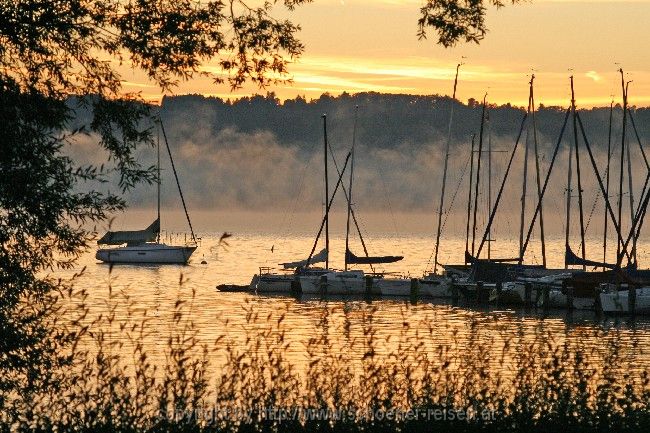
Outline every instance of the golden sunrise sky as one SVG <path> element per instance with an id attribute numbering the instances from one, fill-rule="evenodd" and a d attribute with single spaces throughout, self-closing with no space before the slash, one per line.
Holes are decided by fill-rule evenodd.
<path id="1" fill-rule="evenodd" d="M 177 87 L 174 94 L 198 93 L 229 98 L 273 91 L 282 99 L 303 95 L 308 99 L 317 97 L 324 92 L 335 94 L 368 91 L 417 94 L 451 94 L 455 65 L 464 57 L 457 97 L 463 102 L 472 97 L 480 100 L 486 91 L 491 102 L 525 105 L 528 97 L 527 84 L 534 69 L 536 77 L 536 98 L 538 103 L 567 106 L 570 99 L 568 75 L 575 74 L 578 107 L 608 105 L 613 96 L 620 101 L 620 80 L 617 70 L 622 65 L 630 84 L 630 103 L 639 106 L 650 106 L 650 59 L 648 45 L 650 38 L 650 0 L 537 0 L 500 9 L 490 8 L 487 17 L 488 34 L 481 44 L 459 43 L 456 47 L 447 49 L 437 45 L 435 36 L 431 31 L 428 40 L 418 40 L 416 33 L 421 0 L 316 0 L 289 13 L 279 8 L 275 15 L 288 17 L 303 27 L 299 36 L 306 47 L 304 55 L 289 67 L 294 83 L 276 85 L 266 90 L 251 85 L 232 93 L 227 84 L 216 85 L 206 78 L 194 79 Z M 125 91 L 141 91 L 146 99 L 160 99 L 161 92 L 136 73 L 124 70 Z M 206 64 L 205 71 L 216 71 L 214 65 Z"/>

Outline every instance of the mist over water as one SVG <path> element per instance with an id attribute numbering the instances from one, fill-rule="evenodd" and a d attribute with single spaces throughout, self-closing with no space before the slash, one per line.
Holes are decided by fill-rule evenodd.
<path id="1" fill-rule="evenodd" d="M 197 225 L 208 231 L 237 230 L 237 219 L 244 214 L 258 231 L 281 230 L 290 234 L 316 232 L 324 206 L 322 113 L 328 113 L 328 139 L 340 169 L 351 146 L 355 104 L 359 104 L 353 206 L 360 221 L 371 220 L 366 236 L 406 228 L 434 237 L 450 103 L 448 98 L 365 94 L 336 98 L 326 97 L 310 102 L 295 100 L 280 104 L 274 99 L 259 97 L 232 103 L 196 96 L 165 98 L 161 111 L 188 208 Z M 477 206 L 477 237 L 482 237 L 489 218 L 490 204 L 496 201 L 525 111 L 509 105 L 490 108 L 490 121 L 485 128 Z M 445 204 L 443 234 L 464 237 L 466 229 L 471 135 L 479 131 L 481 106 L 456 103 Z M 498 240 L 519 238 L 525 145 L 528 151 L 525 233 L 538 201 L 532 129 L 524 128 L 492 226 L 492 237 Z M 566 196 L 569 149 L 574 146 L 572 126 L 569 120 L 545 195 L 543 213 L 546 236 L 550 239 L 564 236 L 566 220 Z M 583 216 L 587 238 L 602 239 L 605 205 L 588 155 L 581 141 L 580 156 L 583 197 Z M 540 186 L 544 182 L 565 115 L 562 108 L 543 108 L 537 113 Z M 601 177 L 606 180 L 606 156 L 609 109 L 594 109 L 581 112 Z M 164 145 L 162 152 L 162 185 L 163 227 L 169 230 L 184 230 L 183 218 L 169 217 L 182 208 Z M 617 210 L 620 164 L 620 109 L 614 112 L 610 190 L 611 205 Z M 634 137 L 630 131 L 634 208 L 638 206 L 647 170 Z M 140 185 L 125 197 L 132 210 L 155 210 L 156 186 Z M 78 140 L 68 151 L 82 161 L 101 164 L 105 159 L 90 136 Z M 577 180 L 574 155 L 570 241 L 576 250 L 579 234 Z M 629 184 L 623 181 L 623 232 L 629 231 Z M 645 141 L 648 109 L 635 110 L 641 141 Z M 145 167 L 155 163 L 156 149 L 141 148 L 138 157 Z M 333 205 L 333 213 L 344 213 L 347 205 L 341 189 Z M 330 194 L 339 176 L 331 158 L 329 162 Z M 126 217 L 120 228 L 136 228 L 147 221 Z M 332 230 L 344 230 L 345 216 L 333 219 Z M 475 138 L 475 174 L 477 169 L 479 138 Z M 533 241 L 539 237 L 539 226 L 533 232 Z M 347 172 L 342 183 L 348 188 Z M 610 240 L 615 236 L 610 222 Z"/>

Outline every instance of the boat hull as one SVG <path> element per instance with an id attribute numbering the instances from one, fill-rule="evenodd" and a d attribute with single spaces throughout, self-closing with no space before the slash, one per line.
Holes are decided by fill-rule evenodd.
<path id="1" fill-rule="evenodd" d="M 275 275 L 272 274 L 268 275 L 259 275 L 250 286 L 251 290 L 260 293 L 284 293 L 292 291 L 295 281 L 294 275 Z"/>
<path id="2" fill-rule="evenodd" d="M 490 298 L 490 302 L 495 302 L 502 305 L 523 305 L 525 302 L 525 287 L 523 284 L 516 282 L 509 282 L 503 284 L 500 292 L 496 287 L 491 290 Z"/>
<path id="3" fill-rule="evenodd" d="M 323 275 L 305 276 L 300 276 L 300 281 L 302 293 L 309 294 L 348 295 L 381 295 L 381 292 L 374 279 L 370 287 L 367 286 L 367 281 L 363 271 L 344 271 L 340 272 L 330 272 Z"/>
<path id="4" fill-rule="evenodd" d="M 448 298 L 452 297 L 452 283 L 450 279 L 441 275 L 430 274 L 426 277 L 419 280 L 420 288 L 420 292 L 422 296 L 427 296 L 437 298 Z"/>
<path id="5" fill-rule="evenodd" d="M 381 295 L 379 288 L 374 286 L 371 289 L 370 293 L 368 293 L 365 277 L 363 271 L 345 271 L 343 272 L 334 272 L 326 274 L 327 285 L 326 286 L 327 294 L 336 295 L 363 295 L 370 294 Z"/>
<path id="6" fill-rule="evenodd" d="M 398 278 L 373 278 L 372 286 L 376 291 L 377 289 L 382 296 L 398 296 L 403 297 L 411 295 L 411 291 L 412 283 L 410 279 Z"/>
<path id="7" fill-rule="evenodd" d="M 625 313 L 629 313 L 629 290 L 620 290 L 618 291 L 612 291 L 604 292 L 599 294 L 600 305 L 603 312 L 607 314 Z M 643 287 L 636 290 L 635 314 L 650 314 L 650 287 Z"/>
<path id="8" fill-rule="evenodd" d="M 302 293 L 305 294 L 319 294 L 321 290 L 321 285 L 320 276 L 312 275 L 305 275 L 299 277 L 300 284 Z"/>
<path id="9" fill-rule="evenodd" d="M 562 289 L 550 289 L 546 300 L 544 296 L 540 296 L 538 300 L 538 306 L 545 308 L 567 308 L 569 301 L 569 299 Z M 595 310 L 596 306 L 596 297 L 590 297 L 574 296 L 573 301 L 573 308 L 579 310 Z"/>
<path id="10" fill-rule="evenodd" d="M 163 244 L 145 244 L 136 246 L 129 246 L 114 248 L 99 249 L 96 254 L 96 259 L 106 263 L 117 264 L 186 264 L 197 247 L 195 246 L 170 246 Z"/>

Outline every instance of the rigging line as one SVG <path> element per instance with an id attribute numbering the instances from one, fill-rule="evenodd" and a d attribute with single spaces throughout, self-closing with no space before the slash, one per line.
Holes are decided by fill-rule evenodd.
<path id="1" fill-rule="evenodd" d="M 317 234 L 315 238 L 313 246 L 307 260 L 308 266 L 314 254 L 319 239 L 322 233 L 328 214 L 337 192 L 338 187 L 342 185 L 343 173 L 344 173 L 351 156 L 351 152 L 348 152 L 345 161 L 343 168 L 343 172 L 339 174 L 338 180 L 331 197 L 327 204 L 325 215 L 322 219 L 321 225 Z"/>
<path id="2" fill-rule="evenodd" d="M 196 237 L 194 233 L 190 218 L 187 210 L 186 203 L 182 191 L 177 173 L 172 155 L 164 127 L 160 115 L 159 116 L 159 122 L 165 143 L 168 153 L 170 159 L 171 165 L 178 189 L 181 200 L 184 210 L 187 221 L 190 229 L 193 242 L 196 244 Z"/>
<path id="3" fill-rule="evenodd" d="M 605 198 L 608 210 L 618 237 L 617 241 L 622 244 L 625 243 L 621 251 L 617 252 L 617 267 L 620 267 L 623 257 L 626 257 L 631 262 L 631 258 L 627 250 L 627 242 L 623 242 L 621 227 L 618 221 L 615 217 L 613 209 L 608 198 Z M 605 191 L 602 179 L 598 171 L 589 142 L 588 142 L 585 130 L 579 113 L 576 113 L 577 119 L 585 145 L 587 149 L 592 167 L 597 178 L 601 192 Z"/>
<path id="4" fill-rule="evenodd" d="M 470 162 L 470 158 L 468 158 L 465 164 L 453 195 L 451 201 L 450 205 L 445 213 L 445 217 L 443 221 L 442 228 L 443 229 L 445 228 L 447 220 L 450 214 L 461 186 L 463 180 Z"/>
<path id="5" fill-rule="evenodd" d="M 644 151 L 638 131 L 635 123 L 634 118 L 630 109 L 628 109 L 628 113 L 636 138 L 646 166 L 647 171 L 650 172 L 650 165 L 648 162 L 645 151 Z M 648 186 L 648 179 L 646 176 L 646 180 L 642 189 L 641 197 L 643 197 Z M 639 205 L 637 208 L 636 213 L 639 214 L 640 210 L 641 203 L 639 200 Z"/>
<path id="6" fill-rule="evenodd" d="M 381 180 L 384 191 L 385 196 L 388 206 L 395 232 L 395 235 L 399 237 L 400 234 L 397 226 L 396 221 L 392 207 L 389 194 L 388 193 L 388 188 L 385 180 L 383 176 L 379 175 L 380 179 Z"/>
<path id="7" fill-rule="evenodd" d="M 452 196 L 451 202 L 444 214 L 445 218 L 443 219 L 441 227 L 441 232 L 446 227 L 446 223 L 449 216 L 453 207 L 458 193 L 465 175 L 468 167 L 472 158 L 471 152 L 468 158 L 461 173 L 461 176 L 459 180 L 453 195 Z M 435 247 L 431 253 L 426 263 L 427 270 L 432 263 L 432 259 L 435 253 Z"/>
<path id="8" fill-rule="evenodd" d="M 161 223 L 160 225 L 161 211 L 160 212 L 161 204 L 161 180 L 160 157 L 160 128 L 157 128 L 157 146 L 156 144 L 157 150 L 157 208 L 158 230 L 156 242 L 160 244 L 160 231 Z"/>
<path id="9" fill-rule="evenodd" d="M 473 134 L 471 140 L 470 163 L 469 181 L 468 190 L 467 210 L 466 223 L 465 256 L 466 258 L 469 251 L 469 241 L 470 219 L 472 207 L 472 190 L 474 175 L 474 148 L 475 138 L 476 134 Z M 465 260 L 465 264 L 467 264 L 467 260 Z"/>
<path id="10" fill-rule="evenodd" d="M 599 202 L 601 196 L 601 192 L 597 190 L 596 195 L 587 222 L 585 226 L 585 232 L 588 230 L 592 217 L 598 202 Z M 603 176 L 607 177 L 609 170 L 608 168 L 604 171 Z"/>
<path id="11" fill-rule="evenodd" d="M 353 208 L 351 208 L 351 213 L 353 222 L 356 228 L 366 257 L 369 257 L 369 253 L 364 239 L 362 233 L 356 214 Z M 328 140 L 328 145 L 329 153 L 331 157 L 338 175 L 341 176 L 341 172 L 338 165 L 336 158 L 334 157 L 334 153 L 330 143 Z M 341 186 L 345 196 L 346 200 L 349 200 L 348 194 L 344 184 L 342 182 Z M 374 273 L 374 268 L 371 263 L 370 268 Z"/>
<path id="12" fill-rule="evenodd" d="M 528 113 L 525 113 L 522 119 L 520 128 L 507 166 L 503 180 L 487 223 L 484 234 L 480 243 L 476 254 L 474 257 L 478 259 L 485 243 L 493 222 L 494 221 L 494 217 L 498 209 L 502 195 L 512 164 L 515 155 L 520 142 L 524 127 L 528 118 Z"/>
<path id="13" fill-rule="evenodd" d="M 296 212 L 297 207 L 304 193 L 305 180 L 307 168 L 309 168 L 309 164 L 307 162 L 301 169 L 299 177 L 299 181 L 296 186 L 294 194 L 292 194 L 293 198 L 291 207 L 285 210 L 279 225 L 282 227 L 282 232 L 275 237 L 273 244 L 277 243 L 279 239 L 283 239 L 287 237 L 290 227 L 293 225 L 292 222 Z M 313 140 L 309 154 L 313 155 L 316 144 L 316 140 Z M 287 222 L 288 217 L 289 221 Z"/>
<path id="14" fill-rule="evenodd" d="M 479 136 L 479 143 L 477 159 L 478 159 L 477 163 L 476 180 L 474 192 L 473 220 L 472 229 L 472 256 L 479 257 L 475 255 L 476 229 L 478 205 L 478 198 L 480 182 L 481 162 L 483 143 L 484 128 L 486 112 L 486 104 L 487 92 L 484 97 L 482 107 L 481 122 Z"/>
<path id="15" fill-rule="evenodd" d="M 628 107 L 628 115 L 630 119 L 640 150 L 643 157 L 646 168 L 646 169 L 650 171 L 650 163 L 649 163 L 644 149 L 643 148 L 641 141 L 632 112 Z"/>
<path id="16" fill-rule="evenodd" d="M 546 175 L 546 177 L 541 192 L 540 200 L 538 200 L 536 208 L 531 221 L 523 248 L 523 252 L 525 253 L 532 234 L 537 217 L 541 209 L 544 197 L 552 172 L 558 152 L 562 142 L 571 110 L 569 107 L 566 112 L 563 124 L 554 150 L 551 159 Z M 564 228 L 568 227 L 568 223 L 562 222 Z M 567 189 L 565 194 L 570 195 L 570 191 Z"/>
<path id="17" fill-rule="evenodd" d="M 354 154 L 356 139 L 359 106 L 357 105 L 355 109 L 354 123 L 352 140 L 351 159 L 349 182 L 349 191 L 347 203 L 347 215 L 346 234 L 345 251 L 344 270 L 348 272 L 348 258 L 349 244 L 350 224 L 350 220 L 352 205 L 352 190 L 354 174 Z"/>

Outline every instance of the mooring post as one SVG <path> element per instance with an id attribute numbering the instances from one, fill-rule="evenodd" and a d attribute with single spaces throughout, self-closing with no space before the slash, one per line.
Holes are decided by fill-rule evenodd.
<path id="1" fill-rule="evenodd" d="M 452 303 L 457 304 L 459 300 L 459 290 L 456 284 L 455 278 L 454 280 L 453 277 L 450 283 L 451 285 L 451 291 Z"/>
<path id="2" fill-rule="evenodd" d="M 496 301 L 498 305 L 501 301 L 501 299 L 503 288 L 503 283 L 501 282 L 497 282 L 496 285 Z"/>
<path id="3" fill-rule="evenodd" d="M 636 286 L 629 285 L 628 290 L 628 308 L 629 314 L 634 315 L 635 315 L 636 311 L 636 292 L 637 290 Z"/>
<path id="4" fill-rule="evenodd" d="M 544 286 L 543 289 L 543 307 L 545 310 L 549 308 L 550 294 L 550 287 L 548 286 Z"/>
<path id="5" fill-rule="evenodd" d="M 562 283 L 563 293 L 565 293 L 566 299 L 566 308 L 570 310 L 574 309 L 574 290 L 573 286 L 568 285 L 566 280 L 563 280 Z"/>
<path id="6" fill-rule="evenodd" d="M 295 273 L 294 278 L 291 282 L 291 289 L 292 293 L 296 294 L 300 294 L 302 292 L 301 287 L 299 276 Z"/>
<path id="7" fill-rule="evenodd" d="M 373 276 L 371 275 L 366 275 L 364 276 L 365 280 L 365 295 L 369 297 L 372 293 L 373 285 Z"/>
<path id="8" fill-rule="evenodd" d="M 327 277 L 326 275 L 322 275 L 320 278 L 320 293 L 322 296 L 326 295 L 327 291 Z"/>
<path id="9" fill-rule="evenodd" d="M 476 285 L 476 294 L 477 302 L 479 303 L 483 303 L 485 299 L 485 293 L 484 295 L 485 290 L 483 281 L 479 281 Z"/>
<path id="10" fill-rule="evenodd" d="M 417 303 L 419 296 L 419 280 L 416 278 L 412 278 L 411 281 L 410 290 L 410 294 L 411 302 L 413 303 Z"/>

